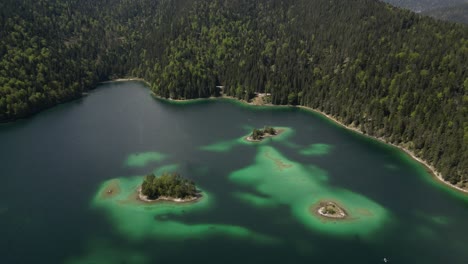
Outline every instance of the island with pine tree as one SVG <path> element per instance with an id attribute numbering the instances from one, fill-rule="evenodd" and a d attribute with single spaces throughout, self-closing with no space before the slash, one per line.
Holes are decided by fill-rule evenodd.
<path id="1" fill-rule="evenodd" d="M 267 126 L 262 129 L 253 129 L 252 133 L 247 137 L 246 138 L 247 141 L 252 142 L 260 142 L 269 137 L 273 137 L 277 136 L 283 132 L 283 129 L 276 129 L 273 127 L 267 127 Z"/>
<path id="2" fill-rule="evenodd" d="M 142 184 L 138 191 L 138 196 L 139 200 L 146 202 L 162 201 L 183 202 L 192 202 L 202 198 L 201 192 L 196 187 L 194 182 L 183 178 L 177 173 L 164 173 L 157 177 L 153 174 L 146 175 Z"/>

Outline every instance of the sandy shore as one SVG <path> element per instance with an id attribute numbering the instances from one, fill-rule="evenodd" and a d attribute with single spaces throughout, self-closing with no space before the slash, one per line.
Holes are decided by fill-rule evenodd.
<path id="1" fill-rule="evenodd" d="M 142 194 L 141 190 L 142 190 L 141 186 L 140 186 L 137 191 L 138 193 L 138 200 L 142 201 L 143 202 L 151 203 L 161 201 L 166 201 L 178 203 L 185 203 L 194 202 L 202 198 L 202 196 L 200 193 L 198 196 L 185 198 L 186 199 L 177 198 L 162 196 L 158 197 L 158 199 L 150 199 L 145 195 Z"/>
<path id="2" fill-rule="evenodd" d="M 439 172 L 431 165 L 426 161 L 418 157 L 411 151 L 404 147 L 400 145 L 394 144 L 389 142 L 383 138 L 375 137 L 364 133 L 360 130 L 358 128 L 346 125 L 334 117 L 323 112 L 322 111 L 305 106 L 279 105 L 268 104 L 264 104 L 264 106 L 287 107 L 297 107 L 317 113 L 322 115 L 333 121 L 337 124 L 343 127 L 365 136 L 393 146 L 403 151 L 412 158 L 417 161 L 423 165 L 427 168 L 428 172 L 430 172 L 437 181 L 465 194 L 468 194 L 468 190 L 454 185 L 444 180 L 441 173 Z M 213 99 L 224 98 L 231 99 L 245 103 L 254 106 L 259 105 L 253 103 L 247 102 L 244 100 L 240 100 L 235 97 L 224 95 L 220 97 L 216 97 L 204 98 L 207 99 Z M 130 79 L 116 79 L 119 81 L 125 81 L 138 80 L 144 82 L 150 86 L 148 82 L 138 78 L 132 78 Z M 182 100 L 178 99 L 176 100 L 170 99 L 172 101 L 178 101 L 201 100 L 199 99 L 192 99 Z M 161 98 L 152 92 L 153 95 L 158 98 L 169 100 L 165 98 Z"/>

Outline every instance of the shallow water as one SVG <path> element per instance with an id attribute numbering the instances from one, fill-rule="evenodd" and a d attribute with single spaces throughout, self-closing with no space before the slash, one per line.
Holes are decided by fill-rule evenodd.
<path id="1" fill-rule="evenodd" d="M 0 126 L 0 176 L 2 181 L 0 199 L 0 263 L 168 263 L 204 262 L 209 263 L 383 263 L 384 256 L 392 263 L 467 263 L 468 225 L 468 198 L 434 182 L 423 167 L 398 150 L 344 129 L 316 114 L 295 108 L 250 107 L 230 100 L 210 100 L 179 103 L 172 103 L 154 99 L 140 82 L 104 84 L 81 100 L 59 106 L 28 119 Z M 195 181 L 205 194 L 200 202 L 180 205 L 168 203 L 139 204 L 130 198 L 144 175 L 153 172 L 175 171 Z M 352 219 L 342 221 L 328 221 L 314 216 L 310 209 L 320 200 L 333 200 L 345 207 Z M 245 142 L 244 138 L 252 128 L 267 125 L 286 128 L 280 136 L 258 144 Z M 107 198 L 102 195 L 109 183 L 119 185 L 119 191 Z"/>

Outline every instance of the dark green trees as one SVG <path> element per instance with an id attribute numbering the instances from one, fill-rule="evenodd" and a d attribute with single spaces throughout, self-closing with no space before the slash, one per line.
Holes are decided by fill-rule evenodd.
<path id="1" fill-rule="evenodd" d="M 267 134 L 272 136 L 277 134 L 277 131 L 272 127 L 265 127 L 262 129 L 254 129 L 250 137 L 254 140 L 262 140 L 266 133 Z"/>
<path id="2" fill-rule="evenodd" d="M 261 129 L 254 129 L 251 135 L 251 138 L 254 140 L 260 140 L 262 139 L 264 135 L 264 131 Z"/>
<path id="3" fill-rule="evenodd" d="M 272 127 L 266 127 L 263 129 L 264 133 L 271 135 L 276 135 L 277 133 L 276 129 Z"/>
<path id="4" fill-rule="evenodd" d="M 156 199 L 161 196 L 183 199 L 189 197 L 195 197 L 197 194 L 197 190 L 195 186 L 194 182 L 184 179 L 178 174 L 174 173 L 170 174 L 169 173 L 165 173 L 158 177 L 153 174 L 146 175 L 142 185 L 142 194 L 146 195 L 150 199 Z"/>
<path id="5" fill-rule="evenodd" d="M 465 65 L 468 60 L 468 27 L 453 23 L 441 22 L 373 0 L 350 1 L 346 0 L 183 0 L 176 1 L 70 0 L 1 0 L 0 6 L 0 121 L 11 120 L 26 116 L 52 106 L 81 96 L 83 92 L 96 86 L 97 82 L 118 77 L 140 77 L 151 83 L 151 89 L 160 96 L 181 99 L 218 96 L 220 91 L 215 86 L 223 86 L 223 94 L 246 100 L 250 99 L 257 93 L 270 93 L 272 104 L 304 105 L 332 115 L 347 125 L 357 126 L 365 133 L 405 147 L 434 166 L 452 183 L 468 179 L 468 140 L 467 109 L 468 72 Z"/>

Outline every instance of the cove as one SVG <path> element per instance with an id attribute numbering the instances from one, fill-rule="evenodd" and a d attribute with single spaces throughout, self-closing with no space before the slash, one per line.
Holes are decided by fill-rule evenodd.
<path id="1" fill-rule="evenodd" d="M 341 128 L 318 115 L 298 108 L 252 107 L 230 100 L 202 100 L 180 103 L 157 100 L 150 95 L 150 91 L 140 82 L 105 83 L 84 98 L 52 109 L 28 119 L 0 126 L 0 150 L 2 189 L 0 193 L 0 262 L 5 263 L 185 263 L 189 262 L 224 263 L 341 263 L 381 263 L 384 257 L 395 263 L 466 263 L 468 204 L 465 198 L 433 183 L 424 168 L 399 150 Z M 203 200 L 192 204 L 163 203 L 147 205 L 135 203 L 131 195 L 145 174 L 175 171 L 195 182 L 204 192 Z M 333 221 L 316 217 L 313 213 L 314 205 L 321 200 L 333 200 L 346 209 L 352 219 Z M 280 136 L 257 143 L 243 141 L 252 129 L 266 126 L 286 128 Z M 116 191 L 110 197 L 101 197 L 109 186 Z"/>

